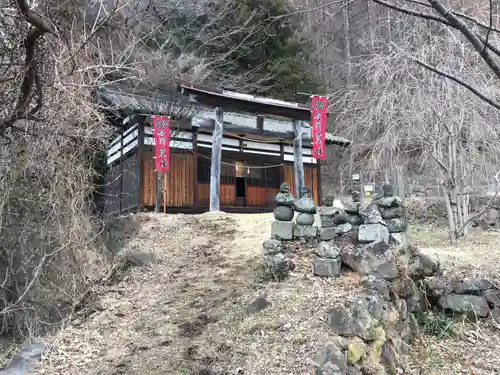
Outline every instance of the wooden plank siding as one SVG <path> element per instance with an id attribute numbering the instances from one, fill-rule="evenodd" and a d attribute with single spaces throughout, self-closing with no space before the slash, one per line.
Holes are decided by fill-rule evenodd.
<path id="1" fill-rule="evenodd" d="M 210 201 L 210 184 L 198 182 L 197 169 L 199 165 L 197 156 L 187 152 L 171 152 L 171 170 L 165 177 L 163 183 L 166 190 L 166 202 L 163 202 L 163 194 L 161 206 L 165 204 L 168 207 L 191 208 L 208 208 Z M 145 207 L 151 207 L 155 205 L 156 191 L 156 176 L 154 170 L 154 161 L 153 156 L 154 152 L 152 148 L 146 148 L 143 153 L 141 186 L 142 192 L 141 204 Z M 280 191 L 278 187 L 252 186 L 246 185 L 245 207 L 272 207 L 275 195 Z M 319 170 L 316 166 L 311 167 L 305 166 L 304 171 L 305 185 L 311 188 L 313 199 L 319 204 L 320 191 L 319 180 Z M 220 207 L 238 207 L 236 196 L 236 185 L 231 183 L 222 183 L 220 189 Z M 290 165 L 282 165 L 281 180 L 289 184 L 293 195 L 295 194 L 294 167 Z M 232 172 L 228 170 L 224 172 L 227 179 L 232 181 Z M 226 165 L 223 169 L 229 169 Z"/>
<path id="2" fill-rule="evenodd" d="M 153 160 L 154 151 L 151 149 L 145 149 L 143 152 L 144 157 L 142 161 L 141 160 L 142 165 L 141 188 L 143 193 L 142 198 L 142 205 L 145 207 L 150 207 L 155 205 L 156 189 L 156 178 L 154 170 L 154 158 Z"/>
<path id="3" fill-rule="evenodd" d="M 210 193 L 210 185 L 208 184 L 204 184 L 198 183 L 196 184 L 197 194 L 197 200 L 196 205 L 204 207 L 208 207 L 209 205 Z"/>
<path id="4" fill-rule="evenodd" d="M 194 195 L 196 167 L 196 156 L 188 153 L 179 153 L 173 152 L 171 155 L 171 171 L 164 176 L 163 184 L 166 191 L 166 202 L 163 202 L 163 194 L 161 205 L 166 205 L 168 207 L 194 207 Z M 156 194 L 156 178 L 154 170 L 154 161 L 153 156 L 154 152 L 151 148 L 144 150 L 144 158 L 142 161 L 142 189 L 143 193 L 142 200 L 142 205 L 146 207 L 154 206 Z"/>
<path id="5" fill-rule="evenodd" d="M 236 185 L 222 184 L 220 186 L 220 205 L 223 206 L 235 206 L 236 204 Z"/>
<path id="6" fill-rule="evenodd" d="M 163 184 L 163 188 L 165 192 L 165 201 L 161 203 L 163 207 L 165 205 L 168 207 L 192 207 L 194 204 L 194 189 L 195 183 L 196 159 L 195 155 L 184 153 L 171 153 L 171 170 L 164 177 Z"/>

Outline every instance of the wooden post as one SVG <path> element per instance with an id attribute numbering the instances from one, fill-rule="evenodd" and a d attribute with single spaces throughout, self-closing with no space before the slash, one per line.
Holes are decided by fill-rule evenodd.
<path id="1" fill-rule="evenodd" d="M 294 167 L 295 183 L 295 187 L 296 197 L 299 198 L 301 197 L 301 191 L 304 185 L 304 171 L 302 151 L 302 121 L 298 120 L 293 120 L 293 128 L 295 137 L 294 144 Z"/>
<path id="2" fill-rule="evenodd" d="M 167 189 L 166 191 L 167 185 L 167 173 L 164 173 L 163 176 L 162 180 L 163 182 L 163 194 L 164 210 L 164 214 L 168 213 L 167 212 L 167 208 L 166 210 L 167 204 Z"/>
<path id="3" fill-rule="evenodd" d="M 120 183 L 119 204 L 119 215 L 121 215 L 122 211 L 122 207 L 123 201 L 122 203 L 123 197 L 123 184 L 124 164 L 124 132 L 122 131 L 120 135 Z"/>
<path id="4" fill-rule="evenodd" d="M 155 210 L 158 214 L 160 211 L 161 204 L 162 190 L 162 174 L 158 171 L 156 171 L 157 178 L 156 189 L 156 200 Z M 156 166 L 156 161 L 155 164 Z"/>
<path id="5" fill-rule="evenodd" d="M 142 208 L 144 203 L 144 164 L 143 164 L 145 149 L 144 141 L 145 135 L 145 124 L 144 117 L 140 116 L 138 119 L 138 149 L 137 154 L 138 162 L 137 175 L 139 179 L 139 184 L 137 194 L 137 205 L 139 212 Z"/>
<path id="6" fill-rule="evenodd" d="M 210 212 L 215 212 L 220 211 L 220 181 L 221 159 L 222 150 L 223 130 L 223 109 L 220 107 L 216 107 L 216 114 L 213 135 L 212 148 L 211 167 L 210 190 Z"/>

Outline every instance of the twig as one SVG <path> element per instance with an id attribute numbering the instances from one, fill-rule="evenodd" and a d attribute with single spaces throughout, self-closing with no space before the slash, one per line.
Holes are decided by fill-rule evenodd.
<path id="1" fill-rule="evenodd" d="M 449 73 L 447 73 L 420 60 L 414 57 L 410 57 L 413 61 L 429 70 L 433 72 L 449 79 L 457 83 L 466 88 L 477 96 L 484 101 L 489 104 L 498 109 L 500 109 L 500 104 L 485 95 L 469 84 L 465 82 L 459 78 Z"/>

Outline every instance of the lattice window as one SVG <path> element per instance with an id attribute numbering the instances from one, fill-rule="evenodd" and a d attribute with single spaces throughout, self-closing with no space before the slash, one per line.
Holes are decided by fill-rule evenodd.
<path id="1" fill-rule="evenodd" d="M 211 163 L 210 159 L 199 156 L 198 155 L 197 164 L 197 182 L 200 184 L 209 184 L 210 182 L 210 173 Z"/>

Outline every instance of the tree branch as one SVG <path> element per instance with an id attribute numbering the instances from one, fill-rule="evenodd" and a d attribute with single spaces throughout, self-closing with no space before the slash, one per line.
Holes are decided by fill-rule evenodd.
<path id="1" fill-rule="evenodd" d="M 487 103 L 500 110 L 500 103 L 499 103 L 488 97 L 467 83 L 455 76 L 445 72 L 426 63 L 414 57 L 410 57 L 413 61 L 427 69 L 437 74 L 447 78 L 461 85 L 466 88 L 481 99 Z"/>
<path id="2" fill-rule="evenodd" d="M 55 34 L 55 29 L 49 24 L 32 11 L 28 4 L 27 0 L 17 0 L 16 4 L 19 12 L 32 27 L 30 29 L 24 40 L 25 55 L 24 64 L 24 72 L 23 77 L 14 107 L 12 115 L 5 120 L 0 122 L 0 136 L 4 136 L 6 129 L 11 128 L 18 119 L 25 119 L 33 115 L 42 107 L 41 87 L 38 75 L 36 63 L 35 59 L 38 40 L 46 33 Z M 28 115 L 28 108 L 30 104 L 34 85 L 38 87 L 38 98 L 37 103 L 33 110 Z"/>
<path id="3" fill-rule="evenodd" d="M 484 48 L 484 43 L 480 39 L 469 27 L 466 23 L 453 14 L 451 10 L 447 10 L 438 0 L 428 0 L 431 6 L 444 18 L 455 28 L 463 34 L 469 41 L 476 50 L 481 56 L 486 63 L 496 75 L 500 78 L 500 65 L 494 60 L 489 51 L 489 50 Z"/>

